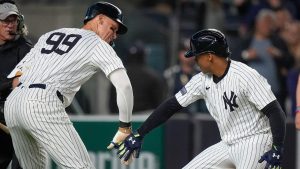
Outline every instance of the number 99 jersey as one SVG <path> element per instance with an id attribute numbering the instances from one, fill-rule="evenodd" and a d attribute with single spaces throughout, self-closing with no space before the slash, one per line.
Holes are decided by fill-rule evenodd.
<path id="1" fill-rule="evenodd" d="M 21 84 L 30 84 L 39 83 L 46 84 L 52 88 L 61 92 L 64 96 L 64 106 L 68 106 L 72 101 L 73 97 L 80 88 L 81 85 L 100 69 L 108 76 L 113 71 L 120 68 L 124 68 L 123 63 L 109 44 L 101 39 L 98 35 L 91 31 L 74 28 L 64 28 L 55 30 L 42 35 L 34 47 L 16 67 L 21 70 L 23 74 L 20 79 Z"/>

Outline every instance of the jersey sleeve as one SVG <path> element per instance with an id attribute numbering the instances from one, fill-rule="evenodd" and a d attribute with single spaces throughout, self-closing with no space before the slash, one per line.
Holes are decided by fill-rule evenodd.
<path id="1" fill-rule="evenodd" d="M 271 87 L 265 78 L 256 71 L 254 70 L 247 75 L 249 75 L 248 80 L 243 82 L 242 84 L 244 84 L 243 88 L 245 88 L 245 93 L 249 101 L 255 105 L 259 110 L 263 109 L 265 106 L 275 100 L 276 100 L 276 98 L 271 89 Z"/>
<path id="2" fill-rule="evenodd" d="M 124 66 L 121 60 L 111 46 L 105 42 L 101 40 L 100 43 L 97 43 L 92 54 L 92 64 L 95 66 L 100 68 L 105 74 L 107 76 L 112 72 L 117 69 L 122 68 L 124 68 Z"/>
<path id="3" fill-rule="evenodd" d="M 178 102 L 182 107 L 186 107 L 197 100 L 203 98 L 204 84 L 205 84 L 204 80 L 205 78 L 203 74 L 201 73 L 199 73 L 191 78 L 191 79 L 179 92 L 175 94 L 175 96 Z"/>

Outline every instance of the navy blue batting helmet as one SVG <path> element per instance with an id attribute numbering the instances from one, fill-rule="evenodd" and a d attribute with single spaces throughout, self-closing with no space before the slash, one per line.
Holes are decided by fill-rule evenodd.
<path id="1" fill-rule="evenodd" d="M 116 6 L 110 3 L 106 2 L 97 2 L 89 7 L 87 10 L 84 20 L 84 24 L 88 23 L 87 22 L 95 17 L 100 14 L 103 14 L 107 16 L 115 21 L 119 24 L 119 28 L 117 32 L 117 34 L 125 34 L 127 31 L 128 30 L 126 25 L 123 22 L 123 15 L 121 10 Z"/>
<path id="2" fill-rule="evenodd" d="M 225 36 L 221 31 L 214 29 L 206 29 L 199 31 L 193 35 L 192 36 L 190 40 L 190 49 L 185 53 L 185 57 L 188 57 L 197 56 L 204 53 L 213 53 L 219 56 L 224 57 L 229 57 L 231 53 L 230 52 Z"/>

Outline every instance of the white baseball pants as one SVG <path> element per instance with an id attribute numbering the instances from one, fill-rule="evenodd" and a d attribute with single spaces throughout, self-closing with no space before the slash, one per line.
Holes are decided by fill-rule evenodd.
<path id="1" fill-rule="evenodd" d="M 64 108 L 62 103 L 58 98 L 56 94 L 56 90 L 36 88 L 28 88 L 28 86 L 22 85 L 12 91 L 5 104 L 5 119 L 9 128 L 16 154 L 21 166 L 25 169 L 44 169 L 46 164 L 46 154 L 47 152 L 50 156 L 60 168 L 67 169 L 93 169 L 92 163 L 88 155 L 88 153 L 81 139 L 72 124 Z"/>

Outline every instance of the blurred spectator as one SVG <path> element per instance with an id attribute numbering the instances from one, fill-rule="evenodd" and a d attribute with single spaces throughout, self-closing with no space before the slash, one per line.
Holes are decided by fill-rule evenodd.
<path id="1" fill-rule="evenodd" d="M 187 1 L 183 0 L 185 1 L 179 1 L 177 7 L 179 25 L 180 36 L 185 37 L 185 36 L 189 36 L 194 32 L 200 28 L 203 28 L 205 24 L 206 10 L 207 10 L 206 1 Z"/>
<path id="2" fill-rule="evenodd" d="M 146 0 L 136 0 L 138 5 L 138 7 L 147 8 L 154 8 L 159 10 L 163 9 L 163 11 L 168 10 L 166 11 L 170 11 L 174 9 L 175 8 L 175 4 L 176 2 L 172 0 L 150 0 L 152 1 Z"/>
<path id="3" fill-rule="evenodd" d="M 296 36 L 300 34 L 300 22 L 298 21 L 292 21 L 288 23 L 286 23 L 284 28 L 281 34 L 286 43 L 287 43 L 289 51 L 292 55 L 294 59 L 294 61 L 293 68 L 288 71 L 287 82 L 287 83 L 289 94 L 291 101 L 291 112 L 292 117 L 295 117 L 296 105 L 296 88 L 298 80 L 298 78 L 300 70 L 300 36 Z"/>
<path id="4" fill-rule="evenodd" d="M 4 103 L 7 97 L 12 90 L 13 86 L 13 79 L 8 79 L 7 77 L 14 68 L 23 58 L 30 50 L 32 46 L 31 42 L 25 38 L 28 32 L 26 27 L 24 24 L 24 18 L 20 13 L 14 1 L 8 0 L 2 0 L 0 3 L 0 61 L 1 59 L 0 66 L 0 123 L 6 124 L 4 117 Z M 9 164 L 12 160 L 12 169 L 19 169 L 21 168 L 15 155 L 12 142 L 10 135 L 1 130 L 0 131 L 0 142 L 1 146 L 0 151 L 0 168 L 5 169 Z"/>
<path id="5" fill-rule="evenodd" d="M 138 41 L 132 45 L 128 50 L 126 58 L 124 58 L 124 63 L 127 70 L 128 75 L 131 81 L 134 97 L 134 103 L 133 112 L 138 112 L 142 111 L 151 110 L 158 106 L 164 98 L 165 94 L 165 86 L 162 77 L 153 69 L 146 65 L 146 61 L 147 53 L 145 47 L 143 43 Z M 118 111 L 115 98 L 116 96 L 115 90 L 112 85 L 110 88 L 110 95 L 109 104 L 110 112 L 117 113 Z"/>
<path id="6" fill-rule="evenodd" d="M 245 39 L 242 46 L 245 49 L 240 53 L 245 62 L 251 67 L 255 69 L 262 75 L 266 78 L 271 86 L 272 90 L 277 98 L 282 107 L 285 108 L 285 101 L 287 93 L 286 84 L 286 77 L 288 69 L 291 67 L 292 60 L 292 56 L 290 55 L 284 42 L 278 35 L 274 34 L 275 29 L 275 17 L 274 12 L 268 9 L 264 9 L 259 12 L 256 18 L 255 25 L 255 29 L 253 35 Z"/>
<path id="7" fill-rule="evenodd" d="M 295 61 L 294 63 L 294 67 L 299 68 L 300 68 L 300 36 L 296 36 L 299 35 L 300 35 L 300 21 L 298 21 L 294 20 L 287 23 L 285 25 L 281 34 L 288 47 L 289 51 L 293 56 Z"/>
<path id="8" fill-rule="evenodd" d="M 184 44 L 188 41 L 183 41 L 179 48 L 178 55 L 178 64 L 172 66 L 165 70 L 164 75 L 168 85 L 168 95 L 171 96 L 175 94 L 182 89 L 187 82 L 196 74 L 200 72 L 198 68 L 195 64 L 194 57 L 188 58 L 187 59 L 184 55 L 188 48 L 187 49 L 187 44 Z M 190 113 L 195 112 L 208 112 L 204 101 L 203 100 L 199 100 L 194 103 L 183 109 L 182 110 Z"/>
<path id="9" fill-rule="evenodd" d="M 208 0 L 210 1 L 205 1 L 206 8 L 205 17 L 205 22 L 204 27 L 207 28 L 213 28 L 218 29 L 221 31 L 225 30 L 224 29 L 224 25 L 225 15 L 223 8 L 222 0 Z"/>
<path id="10" fill-rule="evenodd" d="M 275 30 L 279 33 L 281 33 L 285 27 L 288 23 L 292 22 L 293 18 L 293 17 L 290 12 L 287 8 L 281 7 L 283 8 L 279 8 L 276 10 L 274 10 L 276 16 L 276 20 L 275 21 L 277 30 Z"/>
<path id="11" fill-rule="evenodd" d="M 237 10 L 237 14 L 240 16 L 245 16 L 247 13 L 253 2 L 251 1 L 253 0 L 233 0 L 233 5 Z"/>
<path id="12" fill-rule="evenodd" d="M 250 32 L 251 32 L 254 27 L 255 21 L 255 19 L 258 13 L 263 9 L 269 9 L 273 11 L 277 10 L 280 8 L 285 8 L 291 12 L 292 16 L 297 16 L 299 12 L 295 5 L 293 1 L 285 0 L 252 0 L 252 4 L 249 8 L 247 13 L 244 18 L 239 29 L 240 34 L 241 36 L 245 36 Z"/>

